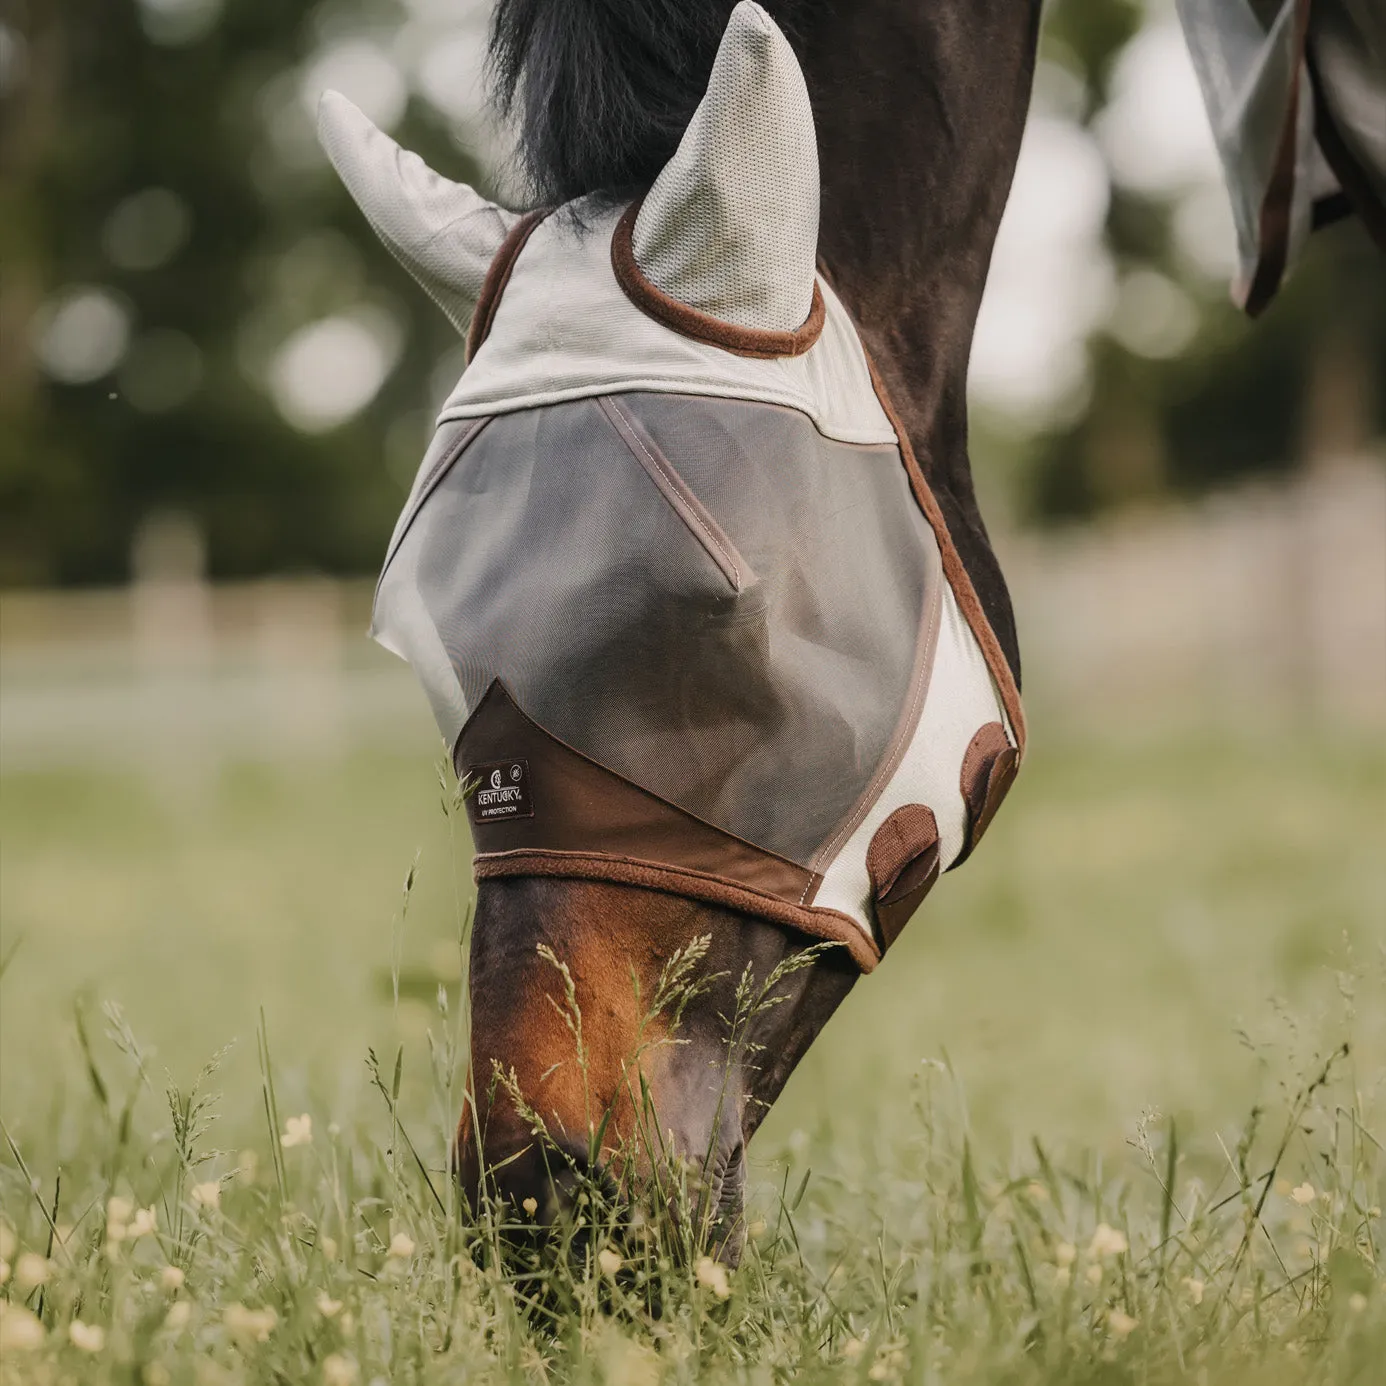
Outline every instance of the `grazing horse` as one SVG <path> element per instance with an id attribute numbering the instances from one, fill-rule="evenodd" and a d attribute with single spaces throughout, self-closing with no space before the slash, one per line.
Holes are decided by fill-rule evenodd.
<path id="1" fill-rule="evenodd" d="M 975 499 L 967 452 L 966 365 L 992 246 L 1018 155 L 1036 52 L 1040 0 L 782 0 L 769 8 L 726 0 L 499 0 L 491 53 L 503 103 L 514 111 L 537 210 L 517 215 L 430 171 L 333 92 L 323 97 L 319 136 L 348 188 L 384 241 L 468 337 L 470 355 L 398 525 L 377 596 L 375 635 L 415 666 L 467 786 L 478 879 L 470 971 L 473 1084 L 458 1135 L 458 1169 L 470 1198 L 489 1192 L 553 1221 L 576 1177 L 599 1177 L 652 1111 L 658 1137 L 636 1158 L 637 1174 L 683 1159 L 698 1175 L 720 1255 L 737 1258 L 746 1142 L 858 975 L 872 969 L 941 873 L 971 853 L 1009 785 L 1024 749 L 1018 653 L 1010 602 Z M 651 1004 L 684 960 L 697 966 L 676 1027 Z M 746 993 L 774 978 L 774 997 L 746 1007 Z"/>

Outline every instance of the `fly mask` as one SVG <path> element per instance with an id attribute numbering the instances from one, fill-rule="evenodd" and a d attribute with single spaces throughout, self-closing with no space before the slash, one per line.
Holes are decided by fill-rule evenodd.
<path id="1" fill-rule="evenodd" d="M 334 92 L 322 98 L 319 136 L 346 185 L 386 244 L 469 337 L 469 363 L 446 405 L 390 544 L 376 597 L 373 635 L 415 668 L 464 782 L 479 878 L 544 875 L 620 882 L 714 903 L 844 944 L 864 971 L 875 965 L 938 877 L 975 847 L 1015 775 L 1025 732 L 1016 686 L 927 485 L 847 312 L 816 265 L 819 184 L 813 114 L 794 52 L 764 10 L 746 0 L 732 12 L 705 95 L 674 156 L 645 195 L 623 207 L 595 197 L 522 218 L 433 173 Z"/>

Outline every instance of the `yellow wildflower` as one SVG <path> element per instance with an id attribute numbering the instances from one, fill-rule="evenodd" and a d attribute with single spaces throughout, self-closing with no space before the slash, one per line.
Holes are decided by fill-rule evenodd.
<path id="1" fill-rule="evenodd" d="M 157 1230 L 157 1216 L 155 1208 L 151 1206 L 136 1211 L 127 1228 L 127 1235 L 132 1239 L 151 1234 Z"/>
<path id="2" fill-rule="evenodd" d="M 43 1256 L 33 1252 L 22 1253 L 16 1263 L 14 1273 L 15 1282 L 20 1289 L 27 1291 L 47 1283 L 51 1276 L 51 1265 Z"/>
<path id="3" fill-rule="evenodd" d="M 358 1378 L 358 1366 L 353 1358 L 340 1354 L 331 1354 L 323 1360 L 323 1377 L 325 1386 L 353 1386 Z"/>
<path id="4" fill-rule="evenodd" d="M 731 1293 L 726 1268 L 705 1255 L 696 1263 L 695 1276 L 698 1283 L 711 1291 L 719 1299 L 727 1299 Z"/>
<path id="5" fill-rule="evenodd" d="M 1183 1283 L 1193 1303 L 1198 1306 L 1202 1303 L 1205 1291 L 1205 1282 L 1200 1279 L 1190 1277 L 1184 1279 Z"/>
<path id="6" fill-rule="evenodd" d="M 30 1351 L 42 1346 L 45 1336 L 44 1325 L 33 1313 L 23 1306 L 7 1300 L 0 1300 L 0 1356 L 7 1352 Z"/>
<path id="7" fill-rule="evenodd" d="M 395 1233 L 390 1242 L 387 1253 L 390 1257 L 400 1259 L 407 1259 L 413 1256 L 416 1248 L 415 1243 L 407 1233 L 401 1231 Z"/>
<path id="8" fill-rule="evenodd" d="M 185 1285 L 185 1273 L 180 1267 L 173 1265 L 167 1265 L 162 1270 L 160 1276 L 160 1284 L 164 1290 L 175 1293 Z"/>
<path id="9" fill-rule="evenodd" d="M 597 1259 L 601 1271 L 608 1276 L 614 1277 L 621 1267 L 623 1263 L 621 1256 L 609 1247 L 604 1247 L 598 1254 Z"/>
<path id="10" fill-rule="evenodd" d="M 1138 1321 L 1120 1310 L 1112 1308 L 1107 1315 L 1107 1326 L 1116 1337 L 1125 1338 L 1137 1327 Z"/>
<path id="11" fill-rule="evenodd" d="M 525 1213 L 531 1218 L 535 1216 L 537 1212 L 538 1206 L 537 1200 L 533 1197 L 526 1197 L 522 1202 L 522 1207 Z"/>
<path id="12" fill-rule="evenodd" d="M 252 1309 L 238 1302 L 227 1306 L 223 1313 L 223 1322 L 232 1335 L 244 1341 L 266 1342 L 277 1322 L 277 1314 L 270 1308 Z"/>
<path id="13" fill-rule="evenodd" d="M 69 1325 L 68 1334 L 70 1342 L 81 1351 L 93 1354 L 101 1352 L 105 1345 L 105 1329 L 99 1325 L 89 1325 L 79 1320 L 73 1320 Z"/>
<path id="14" fill-rule="evenodd" d="M 1312 1184 L 1307 1181 L 1291 1189 L 1290 1197 L 1297 1205 L 1304 1206 L 1313 1202 L 1316 1196 L 1316 1192 Z"/>
<path id="15" fill-rule="evenodd" d="M 332 1298 L 325 1292 L 319 1292 L 315 1301 L 318 1312 L 325 1318 L 331 1318 L 337 1315 L 342 1307 L 342 1301 Z"/>
<path id="16" fill-rule="evenodd" d="M 1128 1242 L 1126 1236 L 1120 1231 L 1103 1222 L 1097 1226 L 1089 1247 L 1089 1255 L 1103 1257 L 1125 1254 L 1128 1250 Z"/>
<path id="17" fill-rule="evenodd" d="M 219 1181 L 213 1180 L 196 1184 L 192 1187 L 191 1196 L 193 1203 L 209 1211 L 219 1209 L 220 1204 L 221 1188 Z"/>
<path id="18" fill-rule="evenodd" d="M 286 1149 L 312 1144 L 312 1118 L 308 1113 L 295 1117 L 288 1117 L 285 1130 L 280 1139 L 281 1146 Z"/>

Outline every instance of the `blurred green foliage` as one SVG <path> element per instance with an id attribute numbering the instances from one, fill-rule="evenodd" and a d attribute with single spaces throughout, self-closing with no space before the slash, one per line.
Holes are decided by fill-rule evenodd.
<path id="1" fill-rule="evenodd" d="M 454 332 L 375 240 L 322 161 L 302 148 L 308 127 L 303 74 L 326 47 L 361 35 L 385 50 L 421 7 L 401 0 L 11 0 L 0 34 L 0 585 L 98 583 L 126 577 L 133 536 L 149 514 L 173 508 L 194 514 L 205 532 L 212 577 L 238 577 L 274 571 L 369 572 L 377 563 L 449 369 L 461 365 Z M 1198 329 L 1185 349 L 1165 359 L 1142 356 L 1099 326 L 1088 343 L 1092 390 L 1062 421 L 1011 428 L 1003 471 L 1016 513 L 1046 519 L 1091 515 L 1102 507 L 1290 465 L 1320 444 L 1355 446 L 1386 428 L 1386 275 L 1358 232 L 1329 231 L 1261 324 L 1244 323 L 1217 286 L 1191 279 L 1171 247 L 1171 206 L 1114 184 L 1104 237 L 1118 275 L 1148 265 L 1180 286 L 1198 309 Z M 366 311 L 401 343 L 376 394 L 341 423 L 295 426 L 276 403 L 267 363 L 310 324 Z M 1115 62 L 1146 16 L 1138 0 L 1057 0 L 1048 7 L 1043 53 L 1082 88 L 1075 119 L 1090 123 L 1106 105 Z M 58 303 L 85 287 L 122 344 L 105 371 L 99 359 L 66 381 L 41 367 L 32 344 Z M 466 129 L 412 89 L 393 134 L 451 176 L 476 181 L 479 170 L 458 144 Z M 159 211 L 149 193 L 173 200 L 163 255 L 118 254 L 121 226 Z M 477 5 L 458 0 L 456 15 L 474 22 Z M 80 352 L 85 317 L 68 322 Z"/>

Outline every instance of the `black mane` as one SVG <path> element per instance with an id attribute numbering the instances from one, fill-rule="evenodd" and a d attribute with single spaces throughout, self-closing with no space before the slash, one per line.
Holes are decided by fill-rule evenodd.
<path id="1" fill-rule="evenodd" d="M 537 202 L 558 204 L 588 193 L 613 193 L 648 186 L 671 156 L 702 94 L 734 0 L 498 0 L 491 25 L 490 61 L 495 103 L 518 127 L 520 159 Z"/>

